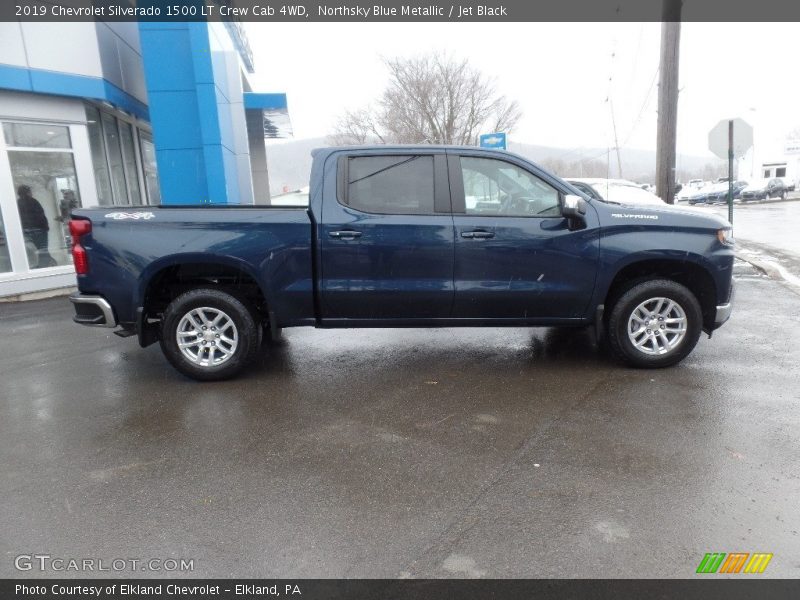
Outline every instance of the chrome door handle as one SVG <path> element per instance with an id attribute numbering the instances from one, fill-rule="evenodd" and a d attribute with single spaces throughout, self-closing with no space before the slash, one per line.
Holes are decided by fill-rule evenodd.
<path id="1" fill-rule="evenodd" d="M 352 239 L 360 237 L 363 233 L 359 231 L 345 230 L 340 231 L 330 231 L 329 236 L 334 238 L 341 239 Z"/>
<path id="2" fill-rule="evenodd" d="M 494 232 L 484 231 L 476 231 L 462 232 L 461 237 L 469 239 L 487 239 L 492 238 L 495 236 Z"/>

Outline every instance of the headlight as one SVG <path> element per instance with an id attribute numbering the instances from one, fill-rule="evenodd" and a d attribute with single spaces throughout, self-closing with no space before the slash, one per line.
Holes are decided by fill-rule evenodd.
<path id="1" fill-rule="evenodd" d="M 717 230 L 717 237 L 721 244 L 730 246 L 734 245 L 734 241 L 731 228 L 722 228 Z"/>

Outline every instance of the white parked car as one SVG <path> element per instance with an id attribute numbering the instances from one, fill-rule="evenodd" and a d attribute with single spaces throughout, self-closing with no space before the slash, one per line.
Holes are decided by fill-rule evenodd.
<path id="1" fill-rule="evenodd" d="M 706 186 L 706 182 L 700 179 L 692 179 L 682 186 L 681 190 L 676 197 L 678 201 L 686 201 L 692 198 L 696 198 L 701 190 Z"/>
<path id="2" fill-rule="evenodd" d="M 617 179 L 583 178 L 566 178 L 565 180 L 592 198 L 625 205 L 652 205 L 661 206 L 666 205 L 658 196 L 641 188 L 639 184 L 625 180 Z"/>

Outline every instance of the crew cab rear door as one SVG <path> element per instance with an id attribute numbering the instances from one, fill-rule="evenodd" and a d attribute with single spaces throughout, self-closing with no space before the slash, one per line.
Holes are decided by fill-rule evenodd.
<path id="1" fill-rule="evenodd" d="M 443 150 L 417 151 L 411 150 L 382 149 L 340 154 L 336 159 L 337 181 L 335 195 L 326 191 L 323 197 L 322 221 L 318 226 L 320 265 L 321 319 L 331 324 L 333 320 L 385 321 L 408 322 L 449 317 L 453 300 L 453 247 L 454 237 L 445 154 Z"/>
<path id="2" fill-rule="evenodd" d="M 593 291 L 598 267 L 599 249 L 599 227 L 596 212 L 589 204 L 584 223 L 576 227 L 560 214 L 564 191 L 557 180 L 525 163 L 505 155 L 463 150 L 448 153 L 448 159 L 455 228 L 455 300 L 452 314 L 453 318 L 502 319 L 531 323 L 578 320 L 586 315 Z"/>

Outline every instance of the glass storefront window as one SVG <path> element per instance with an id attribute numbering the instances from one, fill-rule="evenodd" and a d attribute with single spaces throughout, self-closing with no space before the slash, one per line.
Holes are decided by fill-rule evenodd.
<path id="1" fill-rule="evenodd" d="M 71 264 L 68 229 L 68 221 L 71 210 L 80 206 L 80 199 L 73 157 L 71 152 L 9 150 L 8 154 L 28 259 L 29 268 L 34 269 Z"/>
<path id="2" fill-rule="evenodd" d="M 5 233 L 5 229 L 2 217 L 0 213 L 0 273 L 8 272 L 12 270 L 11 266 L 10 257 L 7 240 Z"/>
<path id="3" fill-rule="evenodd" d="M 89 139 L 97 192 L 98 205 L 103 206 L 110 206 L 114 204 L 114 199 L 105 154 L 102 129 L 100 121 L 100 113 L 94 106 L 86 106 L 87 124 L 87 128 Z"/>
<path id="4" fill-rule="evenodd" d="M 4 147 L 10 169 L 13 187 L 0 203 L 4 212 L 0 217 L 0 273 L 27 269 L 33 270 L 72 264 L 68 225 L 72 210 L 82 205 L 72 136 L 82 134 L 77 125 L 57 125 L 40 122 L 4 121 L 0 125 L 0 147 Z M 92 205 L 109 206 L 160 202 L 155 154 L 151 136 L 123 115 L 113 113 L 86 102 L 86 130 L 98 199 L 89 199 Z M 11 229 L 13 245 L 8 239 L 5 224 Z M 11 264 L 12 253 L 16 262 Z M 21 229 L 22 239 L 17 238 Z"/>
<path id="5" fill-rule="evenodd" d="M 137 173 L 133 134 L 131 124 L 121 121 L 119 123 L 120 138 L 124 165 L 127 177 L 129 200 L 130 204 L 142 204 L 138 178 Z"/>
<path id="6" fill-rule="evenodd" d="M 148 202 L 155 203 L 160 202 L 154 154 L 150 135 L 125 119 L 90 104 L 86 104 L 87 125 L 97 188 L 98 204 L 102 206 L 121 205 L 140 205 Z M 142 190 L 140 175 L 144 175 L 145 190 Z M 148 164 L 148 153 L 153 154 L 152 164 Z"/>
<path id="7" fill-rule="evenodd" d="M 116 200 L 116 204 L 127 204 L 128 200 L 127 189 L 122 158 L 122 153 L 116 119 L 110 114 L 102 112 L 102 122 L 113 191 Z"/>
<path id="8" fill-rule="evenodd" d="M 142 162 L 148 199 L 150 204 L 160 204 L 161 200 L 156 159 L 155 150 L 151 135 L 141 131 L 139 132 L 142 154 Z"/>
<path id="9" fill-rule="evenodd" d="M 42 124 L 16 123 L 3 123 L 3 130 L 7 146 L 38 148 L 55 148 L 70 149 L 71 145 L 68 127 Z"/>

